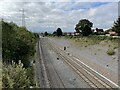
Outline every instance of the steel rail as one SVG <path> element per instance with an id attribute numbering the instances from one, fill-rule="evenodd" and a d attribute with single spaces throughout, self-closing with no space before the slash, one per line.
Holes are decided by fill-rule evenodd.
<path id="1" fill-rule="evenodd" d="M 84 78 L 85 81 L 89 83 L 89 85 L 93 88 L 100 88 L 113 89 L 113 87 L 109 85 L 109 84 L 102 80 L 98 77 L 89 71 L 87 71 L 89 70 L 84 67 L 79 65 L 75 62 L 76 60 L 68 55 L 65 55 L 67 54 L 63 52 L 65 51 L 62 51 L 54 45 L 53 47 L 53 43 L 49 42 L 49 46 L 50 44 L 51 46 L 55 51 L 55 52 L 61 56 L 70 67 L 72 67 L 72 69 L 73 69 L 83 78 Z M 80 69 L 84 69 L 83 70 L 86 74 L 83 73 L 83 71 L 82 73 Z M 88 75 L 90 75 L 91 78 L 90 78 L 88 78 Z M 90 79 L 92 78 L 93 80 L 94 78 L 94 81 Z M 79 68 L 77 67 L 75 66 L 79 66 Z M 70 62 L 71 61 L 73 62 Z"/>
<path id="2" fill-rule="evenodd" d="M 51 76 L 49 71 L 47 67 L 45 64 L 46 72 L 47 72 L 47 76 L 49 81 L 49 85 L 50 87 L 49 88 L 54 88 L 54 85 L 51 85 L 54 84 L 52 83 L 53 82 L 51 78 Z M 66 88 L 65 85 L 59 74 L 58 73 L 51 61 L 51 59 L 50 62 L 53 67 L 53 69 L 55 72 L 57 74 L 58 78 L 59 78 L 60 82 L 62 84 L 63 88 Z M 41 45 L 41 51 L 43 53 L 43 48 L 42 45 Z M 45 57 L 44 54 L 42 54 L 43 59 L 45 61 L 45 58 L 44 58 Z M 42 44 L 42 41 L 41 41 L 41 44 Z M 61 88 L 60 86 L 59 88 Z M 42 40 L 42 39 L 41 39 Z"/>

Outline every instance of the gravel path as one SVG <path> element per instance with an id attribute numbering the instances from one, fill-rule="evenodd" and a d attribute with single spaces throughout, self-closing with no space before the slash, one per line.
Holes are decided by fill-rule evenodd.
<path id="1" fill-rule="evenodd" d="M 83 62 L 87 64 L 88 66 L 92 67 L 92 68 L 108 78 L 109 79 L 116 83 L 117 85 L 118 81 L 118 53 L 116 49 L 116 54 L 112 56 L 108 56 L 106 52 L 108 48 L 108 47 L 102 44 L 96 45 L 85 47 L 84 48 L 70 42 L 70 40 L 63 38 L 49 38 L 51 41 L 52 42 L 54 43 L 59 47 L 63 49 L 64 46 L 68 47 L 67 48 L 66 52 L 68 52 L 79 59 Z"/>

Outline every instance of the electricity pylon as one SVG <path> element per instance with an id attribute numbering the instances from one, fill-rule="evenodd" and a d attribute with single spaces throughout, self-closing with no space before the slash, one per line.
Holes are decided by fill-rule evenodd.
<path id="1" fill-rule="evenodd" d="M 25 20 L 25 12 L 24 14 L 25 10 L 23 9 L 19 10 L 22 12 L 22 26 L 25 27 L 26 27 Z"/>

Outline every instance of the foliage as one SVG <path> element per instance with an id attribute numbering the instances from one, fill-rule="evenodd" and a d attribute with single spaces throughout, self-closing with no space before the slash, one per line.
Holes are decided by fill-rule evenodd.
<path id="1" fill-rule="evenodd" d="M 87 36 L 92 33 L 91 28 L 93 25 L 93 23 L 86 19 L 81 19 L 78 23 L 78 25 L 77 23 L 75 28 L 76 32 L 80 33 L 80 32 L 84 35 L 82 36 Z"/>
<path id="2" fill-rule="evenodd" d="M 32 33 L 29 31 L 24 27 L 20 27 L 13 23 L 9 23 L 2 21 L 2 50 L 3 62 L 8 64 L 12 63 L 13 60 L 16 63 L 20 62 L 18 61 L 21 60 L 21 61 L 24 65 L 25 67 L 29 67 L 29 65 L 31 61 L 30 62 L 29 57 L 32 57 L 34 55 L 35 51 L 35 44 L 37 40 L 36 38 L 38 38 L 38 36 L 36 34 Z"/>
<path id="3" fill-rule="evenodd" d="M 34 33 L 34 35 L 36 39 L 36 41 L 39 39 L 39 35 L 36 33 Z"/>
<path id="4" fill-rule="evenodd" d="M 72 43 L 74 43 L 82 47 L 88 46 L 91 45 L 99 44 L 103 41 L 104 41 L 108 44 L 106 45 L 110 44 L 106 42 L 111 42 L 110 45 L 111 47 L 115 49 L 116 48 L 118 47 L 118 39 L 116 38 L 114 38 L 106 36 L 92 35 L 87 36 L 89 37 L 78 36 L 80 37 L 75 36 L 73 37 L 69 36 L 65 36 L 65 38 L 70 39 L 74 42 Z"/>
<path id="5" fill-rule="evenodd" d="M 0 21 L 0 51 L 2 48 L 2 23 Z"/>
<path id="6" fill-rule="evenodd" d="M 3 61 L 5 61 L 5 57 L 7 59 L 11 58 L 10 55 L 11 57 L 14 52 L 12 50 L 12 46 L 15 41 L 15 38 L 14 38 L 16 35 L 14 30 L 12 30 L 12 26 L 9 24 L 2 21 L 2 46 L 3 50 L 2 48 L 3 57 Z M 9 41 L 12 40 L 13 40 L 13 42 Z M 9 46 L 9 50 L 8 48 Z M 11 35 L 11 33 L 12 33 L 12 34 Z M 11 47 L 11 48 L 10 49 L 10 47 Z M 10 52 L 11 52 L 11 53 L 10 54 Z M 13 53 L 12 54 L 12 52 L 13 52 Z M 9 61 L 8 60 L 8 62 L 9 62 Z"/>
<path id="7" fill-rule="evenodd" d="M 64 31 L 63 36 L 67 36 L 67 32 L 65 32 Z"/>
<path id="8" fill-rule="evenodd" d="M 86 24 L 82 31 L 83 36 L 87 36 L 92 33 L 91 28 L 87 25 Z"/>
<path id="9" fill-rule="evenodd" d="M 53 34 L 53 36 L 56 36 L 56 31 L 54 31 Z"/>
<path id="10" fill-rule="evenodd" d="M 26 72 L 27 76 L 29 76 L 30 84 L 30 86 L 35 86 L 36 85 L 35 82 L 34 78 L 35 74 L 34 71 L 34 67 L 32 66 L 26 69 L 27 71 L 26 70 L 27 74 Z"/>
<path id="11" fill-rule="evenodd" d="M 117 32 L 120 37 L 120 16 L 119 16 L 117 21 L 113 23 L 115 24 L 113 26 L 112 29 L 113 31 Z"/>
<path id="12" fill-rule="evenodd" d="M 46 36 L 48 36 L 48 33 L 46 32 L 43 34 Z"/>
<path id="13" fill-rule="evenodd" d="M 23 69 L 23 65 L 20 61 L 18 65 L 14 63 L 11 65 L 5 65 L 4 63 L 3 70 L 3 75 L 2 73 L 3 77 L 2 80 L 3 84 L 3 88 L 12 88 L 16 90 L 20 88 L 25 88 L 23 89 L 31 87 L 30 86 L 30 81 L 28 76 L 27 75 L 27 71 L 24 67 Z"/>
<path id="14" fill-rule="evenodd" d="M 114 55 L 115 53 L 114 49 L 110 48 L 112 49 L 108 49 L 107 52 L 108 55 Z"/>
<path id="15" fill-rule="evenodd" d="M 56 35 L 59 36 L 57 37 L 62 36 L 62 32 L 61 28 L 57 28 L 56 33 Z"/>

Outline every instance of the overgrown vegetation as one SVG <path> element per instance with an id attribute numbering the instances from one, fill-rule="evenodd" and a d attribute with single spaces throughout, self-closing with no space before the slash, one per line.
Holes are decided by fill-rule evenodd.
<path id="1" fill-rule="evenodd" d="M 91 45 L 99 44 L 103 43 L 105 47 L 106 45 L 108 48 L 109 49 L 105 52 L 109 55 L 114 55 L 115 53 L 115 49 L 118 48 L 118 39 L 116 38 L 114 38 L 106 36 L 90 35 L 92 36 L 84 37 L 80 36 L 74 37 L 76 36 L 72 37 L 74 36 L 64 36 L 68 39 L 69 39 L 75 44 L 79 45 L 81 47 L 87 47 Z"/>
<path id="2" fill-rule="evenodd" d="M 3 68 L 3 75 L 2 80 L 4 89 L 5 88 L 12 88 L 16 90 L 22 88 L 29 88 L 30 84 L 29 76 L 27 74 L 27 69 L 23 68 L 23 64 L 22 63 L 16 64 L 14 63 L 10 65 L 4 65 Z"/>
<path id="3" fill-rule="evenodd" d="M 112 29 L 113 31 L 117 32 L 120 37 L 120 17 L 119 15 L 118 20 L 115 21 L 113 26 Z"/>
<path id="4" fill-rule="evenodd" d="M 78 36 L 65 36 L 65 38 L 71 39 L 74 43 L 79 44 L 81 46 L 86 46 L 98 44 L 102 41 L 107 41 L 105 42 L 110 41 L 115 43 L 114 46 L 115 47 L 117 47 L 117 41 L 118 39 L 106 36 L 105 36 L 91 35 L 86 37 Z"/>
<path id="5" fill-rule="evenodd" d="M 114 55 L 115 53 L 114 49 L 112 48 L 111 48 L 107 50 L 107 54 L 110 55 Z"/>
<path id="6" fill-rule="evenodd" d="M 87 47 L 91 45 L 99 44 L 103 44 L 103 45 L 108 47 L 108 50 L 105 52 L 109 55 L 114 55 L 115 53 L 115 49 L 118 48 L 118 39 L 116 38 L 111 38 L 113 37 L 104 36 L 92 35 L 87 37 L 77 36 L 78 37 L 74 36 L 75 37 L 71 36 L 65 36 L 66 38 L 70 40 L 75 44 L 79 45 L 81 47 Z"/>
<path id="7" fill-rule="evenodd" d="M 29 88 L 31 86 L 35 86 L 34 77 L 34 73 L 33 66 L 31 64 L 34 55 L 36 51 L 35 50 L 35 46 L 38 39 L 38 34 L 34 33 L 32 33 L 29 31 L 24 27 L 20 27 L 13 23 L 12 22 L 10 23 L 2 21 L 1 20 L 2 26 L 2 52 L 3 70 L 3 74 L 2 78 L 3 84 L 3 88 L 12 88 L 16 90 L 19 88 Z M 21 63 L 18 62 L 22 61 L 21 62 Z"/>
<path id="8" fill-rule="evenodd" d="M 22 64 L 23 62 L 24 67 L 29 67 L 31 60 L 30 62 L 30 57 L 32 57 L 34 55 L 35 51 L 35 45 L 37 40 L 35 39 L 37 39 L 37 35 L 34 34 L 30 32 L 24 27 L 20 27 L 13 23 L 9 23 L 2 21 L 2 52 L 3 62 L 9 64 L 11 64 L 13 60 L 16 63 L 20 62 L 18 61 L 21 60 Z"/>

